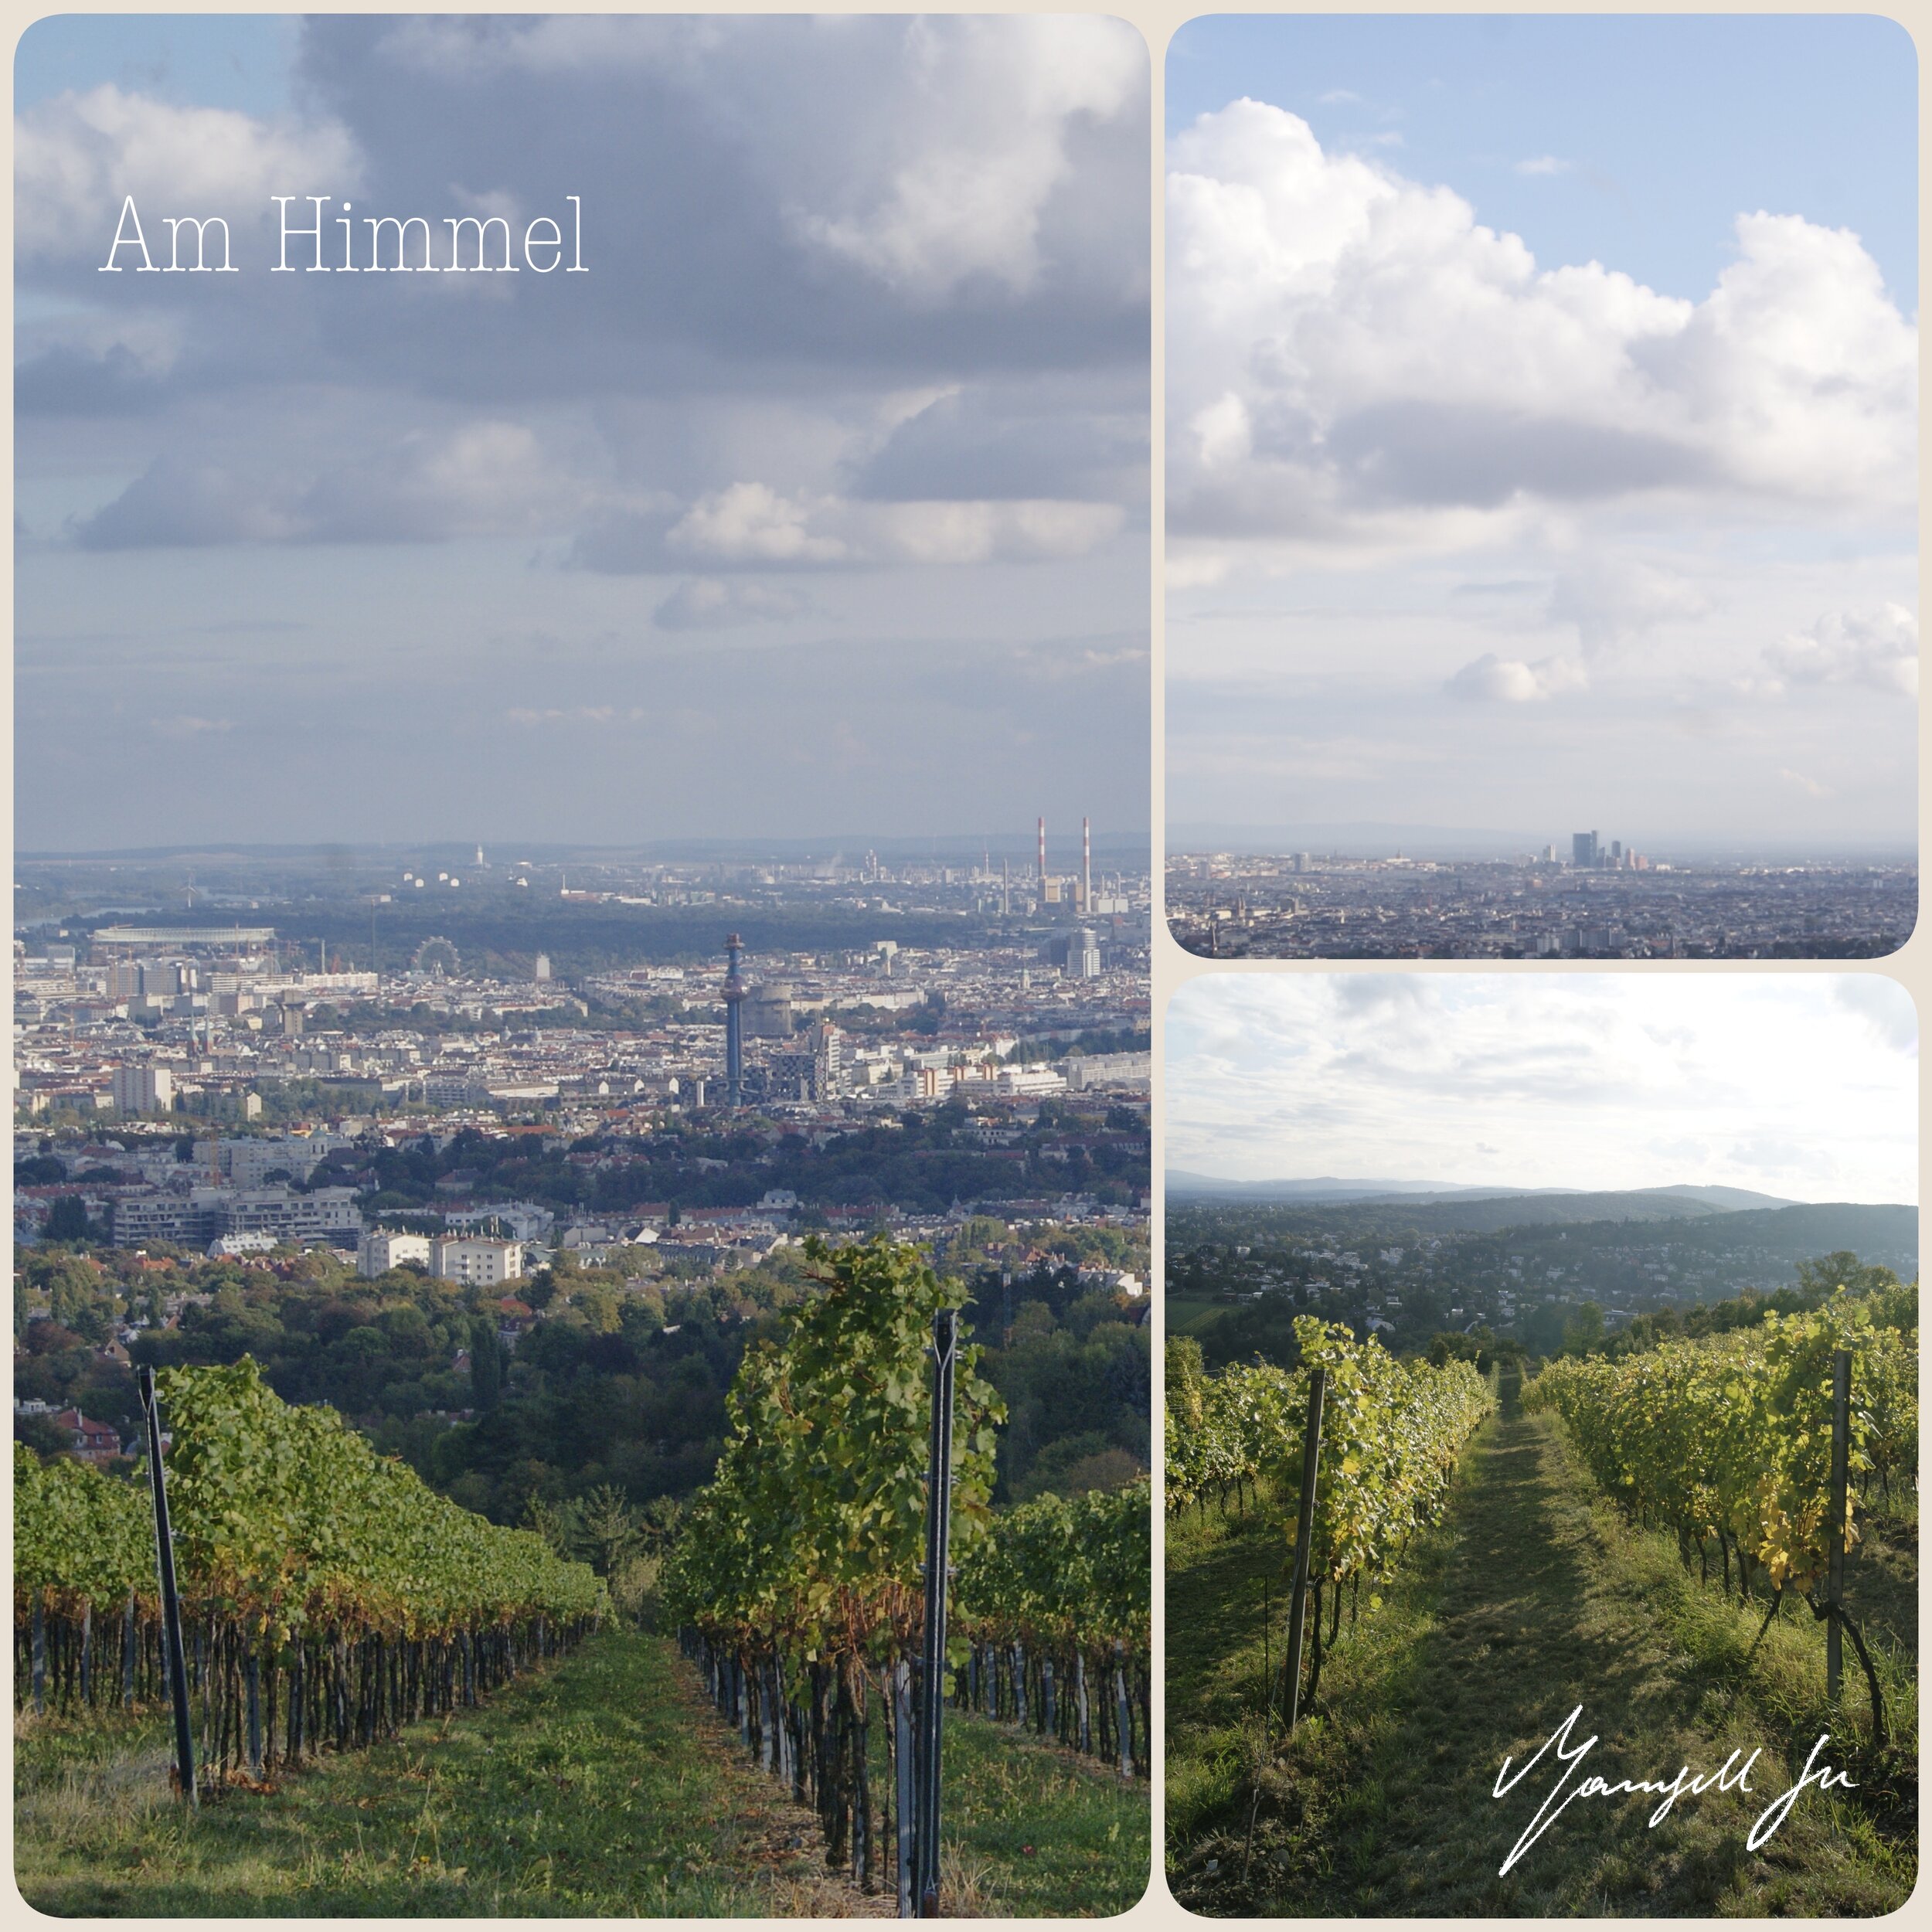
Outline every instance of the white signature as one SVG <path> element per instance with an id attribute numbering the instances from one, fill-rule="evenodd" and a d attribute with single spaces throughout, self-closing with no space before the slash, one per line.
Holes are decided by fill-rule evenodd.
<path id="1" fill-rule="evenodd" d="M 1642 1794 L 1661 1798 L 1648 1820 L 1651 1829 L 1663 1821 L 1681 1797 L 1700 1795 L 1712 1789 L 1751 1793 L 1748 1777 L 1760 1753 L 1754 1749 L 1739 1767 L 1740 1751 L 1733 1751 L 1716 1773 L 1697 1775 L 1685 1765 L 1673 1779 L 1621 1780 L 1613 1783 L 1593 1774 L 1565 1791 L 1586 1757 L 1600 1740 L 1594 1733 L 1573 1747 L 1569 1740 L 1583 1713 L 1580 1703 L 1530 1758 L 1511 1776 L 1511 1759 L 1505 1757 L 1492 1796 L 1501 1800 L 1553 1749 L 1565 1768 L 1535 1817 L 1498 1870 L 1505 1876 L 1575 1799 Z M 1846 1774 L 1827 1764 L 1813 1767 L 1830 1736 L 1827 1732 L 1814 1744 L 1801 1780 L 1774 1799 L 1757 1820 L 1747 1839 L 1748 1848 L 1756 1851 L 1777 1831 L 1803 1791 L 1815 1784 L 1820 1791 L 1855 1787 Z"/>

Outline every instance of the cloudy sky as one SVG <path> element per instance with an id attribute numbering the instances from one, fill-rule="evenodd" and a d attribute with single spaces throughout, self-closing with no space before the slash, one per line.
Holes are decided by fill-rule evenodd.
<path id="1" fill-rule="evenodd" d="M 1916 823 L 1917 59 L 1903 29 L 1882 19 L 1738 18 L 1219 19 L 1183 28 L 1170 51 L 1168 216 L 1168 811 L 1172 836 L 1188 827 L 1361 822 L 1498 830 L 1540 844 L 1592 825 L 1665 856 L 1704 840 L 1821 846 L 1909 843 Z"/>
<path id="2" fill-rule="evenodd" d="M 1240 974 L 1192 978 L 1169 1002 L 1165 1032 L 1168 1167 L 1232 1179 L 1351 1178 L 1586 1190 L 1722 1184 L 1804 1201 L 1917 1202 L 1917 1017 L 1909 995 L 1892 981 L 1870 975 Z"/>
<path id="3" fill-rule="evenodd" d="M 17 60 L 17 840 L 24 847 L 427 837 L 590 839 L 1019 832 L 1037 813 L 1113 832 L 1147 822 L 1148 56 L 1137 33 L 1099 19 L 219 19 L 42 21 Z M 277 196 L 325 196 L 332 254 L 341 216 L 427 216 L 447 255 L 449 216 L 582 216 L 586 274 L 277 274 Z M 169 216 L 227 217 L 237 274 L 101 274 L 126 195 L 165 267 Z"/>

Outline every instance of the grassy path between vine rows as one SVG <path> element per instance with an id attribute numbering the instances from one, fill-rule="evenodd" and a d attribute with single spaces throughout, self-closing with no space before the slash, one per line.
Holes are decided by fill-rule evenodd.
<path id="1" fill-rule="evenodd" d="M 890 1916 L 892 1905 L 825 1871 L 814 1815 L 750 1764 L 668 1639 L 609 1631 L 553 1668 L 503 1689 L 481 1709 L 410 1726 L 397 1743 L 323 1760 L 267 1794 L 238 1794 L 189 1820 L 167 1794 L 167 1743 L 160 1716 L 16 1721 L 15 1876 L 29 1903 L 59 1916 Z M 971 1908 L 983 1914 L 1108 1913 L 1125 1909 L 1145 1888 L 1149 1859 L 1147 1794 L 981 1720 L 949 1719 L 946 1770 L 949 1878 Z"/>
<path id="2" fill-rule="evenodd" d="M 1169 1527 L 1168 1593 L 1169 1884 L 1196 1912 L 1290 1916 L 1867 1916 L 1896 1909 L 1916 1881 L 1916 1537 L 1869 1543 L 1854 1564 L 1849 1594 L 1879 1647 L 1897 1744 L 1882 1758 L 1868 1748 L 1869 1703 L 1848 1645 L 1845 1705 L 1835 1714 L 1825 1705 L 1822 1630 L 1800 1608 L 1775 1622 L 1746 1671 L 1764 1607 L 1740 1606 L 1680 1565 L 1674 1543 L 1625 1525 L 1577 1465 L 1551 1417 L 1525 1415 L 1512 1399 L 1471 1440 L 1444 1523 L 1414 1542 L 1399 1576 L 1325 1661 L 1317 1710 L 1287 1747 L 1264 1733 L 1261 1616 L 1264 1579 L 1273 1583 L 1272 1663 L 1281 1661 L 1283 1536 L 1267 1512 L 1193 1514 Z M 1553 1751 L 1504 1799 L 1492 1794 L 1505 1755 L 1520 1766 L 1580 1703 L 1583 1716 L 1573 1741 L 1601 1738 L 1571 1783 L 1594 1771 L 1611 1781 L 1719 1770 L 1732 1750 L 1761 1750 L 1750 1792 L 1682 1798 L 1664 1823 L 1646 1828 L 1655 1798 L 1624 1796 L 1573 1802 L 1505 1877 L 1498 1869 L 1562 1774 Z M 1807 1790 L 1777 1834 L 1753 1853 L 1745 1840 L 1759 1813 L 1796 1779 L 1819 1732 L 1835 1733 L 1825 1755 L 1866 1788 L 1858 1799 Z"/>

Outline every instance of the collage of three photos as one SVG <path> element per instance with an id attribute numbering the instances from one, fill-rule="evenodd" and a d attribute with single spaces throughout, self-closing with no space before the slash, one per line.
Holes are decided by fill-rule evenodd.
<path id="1" fill-rule="evenodd" d="M 56 1917 L 1879 1917 L 1917 1884 L 1917 53 L 1879 15 L 61 15 L 20 35 L 15 79 L 14 1883 Z"/>

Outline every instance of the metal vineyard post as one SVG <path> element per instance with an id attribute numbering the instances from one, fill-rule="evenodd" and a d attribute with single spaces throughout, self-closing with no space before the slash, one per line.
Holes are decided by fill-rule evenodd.
<path id="1" fill-rule="evenodd" d="M 1848 1485 L 1851 1355 L 1842 1348 L 1835 1351 L 1832 1360 L 1832 1432 L 1827 1599 L 1829 1609 L 1826 1631 L 1827 1699 L 1835 1702 L 1839 1695 L 1842 1659 L 1842 1619 Z"/>
<path id="2" fill-rule="evenodd" d="M 152 1367 L 144 1363 L 138 1370 L 139 1394 L 145 1413 L 151 1485 L 152 1492 L 157 1558 L 175 1739 L 176 1772 L 182 1792 L 192 1809 L 198 1806 L 187 1677 L 162 1453 L 162 1433 Z"/>
<path id="3" fill-rule="evenodd" d="M 1287 1658 L 1284 1666 L 1287 1678 L 1286 1731 L 1291 1735 L 1298 1720 L 1301 1696 L 1300 1672 L 1326 1373 L 1325 1367 L 1318 1365 L 1311 1369 L 1307 1423 L 1304 1445 Z"/>
<path id="4" fill-rule="evenodd" d="M 954 1311 L 942 1308 L 934 1315 L 932 1426 L 929 1464 L 922 1695 L 918 1716 L 917 1764 L 918 1804 L 915 1873 L 919 1917 L 939 1916 L 940 1825 L 948 1551 L 950 1542 L 954 1372 L 957 1355 L 957 1326 Z"/>

